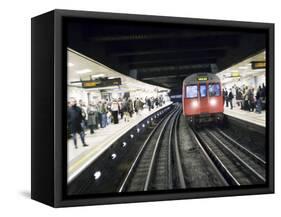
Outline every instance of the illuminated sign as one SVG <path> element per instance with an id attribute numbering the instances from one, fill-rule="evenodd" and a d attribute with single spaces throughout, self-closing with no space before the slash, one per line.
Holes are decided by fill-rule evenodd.
<path id="1" fill-rule="evenodd" d="M 92 81 L 85 81 L 87 82 L 83 82 L 82 85 L 83 88 L 89 88 L 96 87 L 97 83 Z"/>
<path id="2" fill-rule="evenodd" d="M 264 61 L 253 61 L 252 63 L 251 61 L 252 67 L 252 69 L 265 69 L 266 67 L 266 62 Z"/>
<path id="3" fill-rule="evenodd" d="M 82 81 L 82 87 L 85 88 L 97 88 L 111 86 L 116 86 L 121 85 L 121 78 L 115 78 L 113 79 L 100 80 L 92 81 Z"/>
<path id="4" fill-rule="evenodd" d="M 231 73 L 231 77 L 240 77 L 240 72 L 236 71 L 232 72 Z"/>
<path id="5" fill-rule="evenodd" d="M 197 80 L 200 81 L 207 81 L 208 79 L 208 77 L 197 77 Z"/>

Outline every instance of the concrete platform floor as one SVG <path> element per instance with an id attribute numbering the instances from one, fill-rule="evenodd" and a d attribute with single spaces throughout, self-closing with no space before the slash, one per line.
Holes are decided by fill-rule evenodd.
<path id="1" fill-rule="evenodd" d="M 259 114 L 255 112 L 251 112 L 239 109 L 241 108 L 239 107 L 235 106 L 237 107 L 233 107 L 232 111 L 230 108 L 231 107 L 224 107 L 224 113 L 227 115 L 232 116 L 239 119 L 252 123 L 256 124 L 257 125 L 265 127 L 266 117 L 266 112 L 264 111 L 263 110 L 261 114 Z"/>
<path id="2" fill-rule="evenodd" d="M 68 181 L 70 181 L 101 154 L 122 135 L 126 133 L 127 131 L 140 122 L 148 116 L 165 107 L 171 104 L 171 102 L 167 102 L 166 104 L 161 107 L 156 108 L 150 111 L 146 108 L 138 115 L 134 113 L 133 117 L 131 118 L 129 122 L 125 122 L 124 119 L 119 120 L 119 124 L 113 124 L 113 123 L 109 125 L 104 128 L 100 128 L 95 130 L 94 134 L 90 134 L 90 130 L 86 130 L 86 134 L 85 139 L 86 143 L 90 146 L 84 148 L 79 135 L 77 133 L 77 139 L 78 149 L 75 149 L 73 141 L 70 137 L 67 142 L 67 146 L 68 154 L 67 152 L 68 162 Z"/>

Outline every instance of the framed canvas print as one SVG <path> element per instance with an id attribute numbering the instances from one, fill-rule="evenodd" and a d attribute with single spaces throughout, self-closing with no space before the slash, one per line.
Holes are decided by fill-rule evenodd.
<path id="1" fill-rule="evenodd" d="M 213 20 L 92 12 L 60 10 L 56 10 L 32 18 L 32 198 L 36 200 L 55 207 L 179 199 L 242 195 L 274 193 L 274 24 L 264 23 Z"/>

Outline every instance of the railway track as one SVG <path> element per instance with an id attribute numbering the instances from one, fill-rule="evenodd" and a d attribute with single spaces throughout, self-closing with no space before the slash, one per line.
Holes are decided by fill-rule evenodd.
<path id="1" fill-rule="evenodd" d="M 174 110 L 157 124 L 157 125 L 149 135 L 143 144 L 128 172 L 121 184 L 118 192 L 131 191 L 137 191 L 160 190 L 172 189 L 176 187 L 179 188 L 185 188 L 185 184 L 183 176 L 182 167 L 178 147 L 177 128 L 178 130 L 178 121 L 181 111 L 181 106 L 177 105 Z"/>
<path id="2" fill-rule="evenodd" d="M 110 188 L 115 192 L 135 192 L 193 188 L 216 187 L 262 184 L 266 183 L 266 163 L 264 159 L 243 146 L 223 131 L 218 128 L 207 128 L 195 129 L 187 125 L 181 114 L 182 108 L 180 104 L 174 104 L 172 108 L 154 123 L 148 132 L 138 139 L 131 148 L 129 164 L 126 154 L 125 156 L 114 161 L 109 168 L 102 171 L 104 178 L 93 182 L 84 183 L 92 174 L 93 169 L 100 167 L 96 163 L 93 168 L 89 168 L 73 186 L 71 192 L 88 193 L 104 192 Z M 101 168 L 108 162 L 108 157 L 99 163 Z"/>
<path id="3" fill-rule="evenodd" d="M 234 186 L 248 185 L 259 184 L 265 184 L 266 180 L 266 162 L 255 154 L 243 146 L 226 134 L 221 130 L 217 128 L 205 129 L 207 128 L 200 129 L 196 129 L 192 128 L 195 134 L 199 141 L 198 141 L 203 147 L 229 185 Z"/>

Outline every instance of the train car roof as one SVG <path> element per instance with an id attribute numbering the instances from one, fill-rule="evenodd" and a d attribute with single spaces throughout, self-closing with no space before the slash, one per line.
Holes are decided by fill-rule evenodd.
<path id="1" fill-rule="evenodd" d="M 198 82 L 201 83 L 205 83 L 207 81 L 211 83 L 212 82 L 220 82 L 220 78 L 215 74 L 211 73 L 195 73 L 185 78 L 183 82 L 183 85 L 193 84 L 197 84 Z"/>

